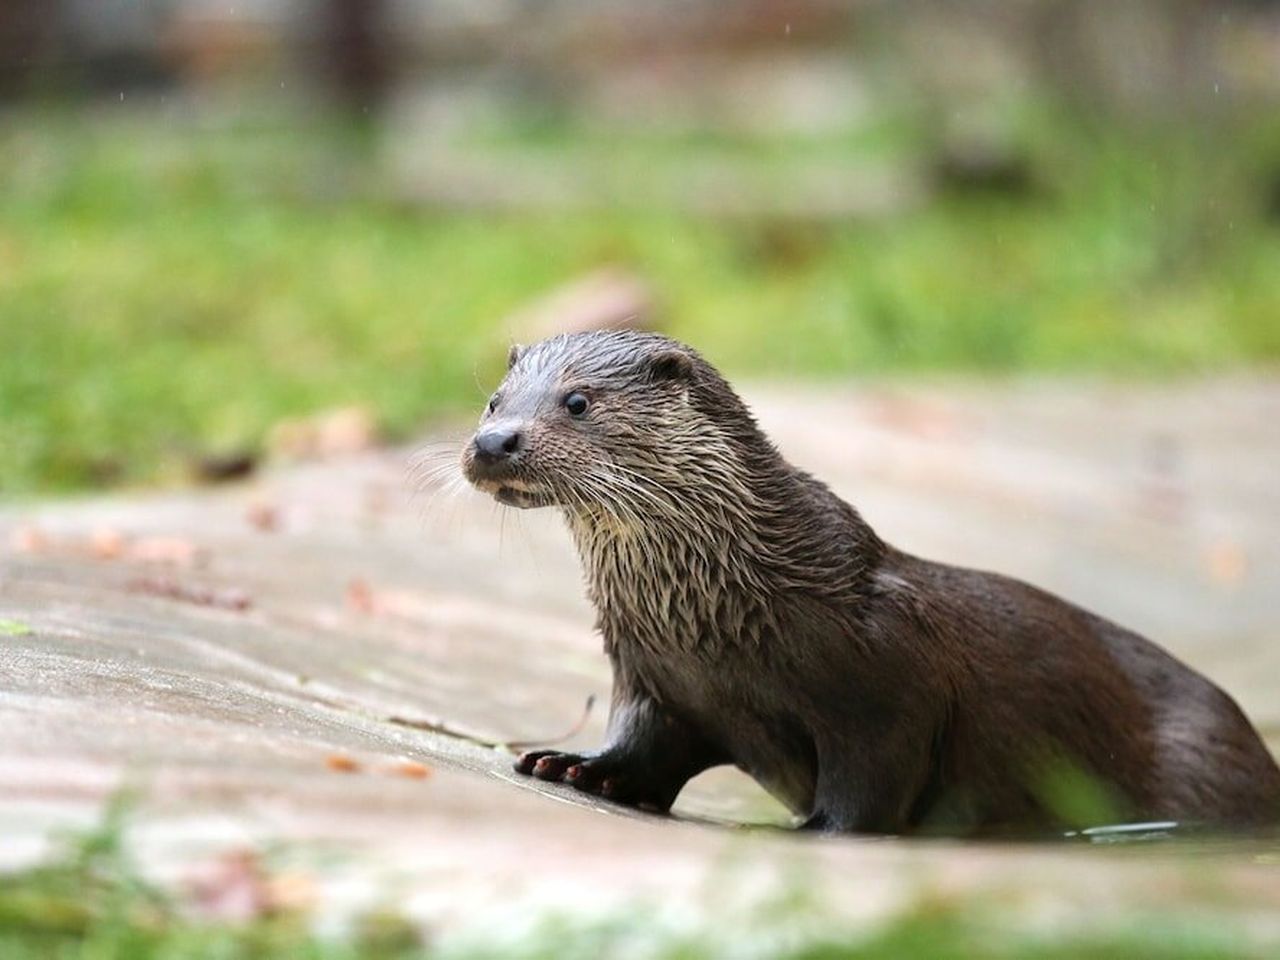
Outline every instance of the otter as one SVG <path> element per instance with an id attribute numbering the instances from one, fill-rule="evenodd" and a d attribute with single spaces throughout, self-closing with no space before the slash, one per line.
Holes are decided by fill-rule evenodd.
<path id="1" fill-rule="evenodd" d="M 808 827 L 830 832 L 975 834 L 1087 826 L 1079 817 L 1164 820 L 1236 827 L 1274 823 L 1280 813 L 1280 771 L 1253 727 L 1230 696 L 1150 640 L 1014 578 L 918 559 L 883 542 L 855 509 L 781 456 L 725 379 L 694 350 L 666 337 L 635 331 L 560 335 L 510 352 L 507 372 L 461 457 L 471 484 L 510 507 L 559 507 L 576 544 L 614 680 L 605 746 L 591 753 L 534 750 L 518 757 L 516 770 L 634 806 L 666 812 L 688 780 L 712 766 L 734 763 L 784 803 Z M 1054 794 L 1083 792 L 1106 802 L 1082 814 Z"/>

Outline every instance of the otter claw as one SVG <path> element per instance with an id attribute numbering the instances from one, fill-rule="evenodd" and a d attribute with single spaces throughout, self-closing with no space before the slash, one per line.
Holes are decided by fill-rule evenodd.
<path id="1" fill-rule="evenodd" d="M 615 759 L 606 756 L 567 754 L 551 750 L 529 751 L 518 757 L 514 765 L 516 771 L 546 781 L 560 781 L 580 791 L 616 802 L 633 805 L 655 813 L 663 813 L 669 804 L 660 803 L 637 783 L 627 770 L 620 768 Z"/>
<path id="2" fill-rule="evenodd" d="M 564 779 L 568 769 L 581 763 L 582 759 L 579 755 L 558 753 L 554 751 L 533 751 L 522 755 L 516 760 L 514 767 L 517 772 L 546 780 L 556 781 Z"/>
<path id="3" fill-rule="evenodd" d="M 514 765 L 517 771 L 543 780 L 564 782 L 586 792 L 607 796 L 618 791 L 618 783 L 615 777 L 604 778 L 605 770 L 599 759 L 585 758 L 579 755 L 558 753 L 554 751 L 534 751 L 519 756 Z"/>

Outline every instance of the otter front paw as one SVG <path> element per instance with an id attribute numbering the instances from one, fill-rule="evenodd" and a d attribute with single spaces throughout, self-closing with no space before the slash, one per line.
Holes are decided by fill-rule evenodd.
<path id="1" fill-rule="evenodd" d="M 552 750 L 536 750 L 522 753 L 514 763 L 514 768 L 517 772 L 546 780 L 558 781 L 562 779 L 568 768 L 583 761 L 584 756 Z"/>
<path id="2" fill-rule="evenodd" d="M 607 753 L 582 755 L 549 750 L 540 750 L 523 753 L 514 763 L 515 771 L 545 780 L 563 782 L 585 792 L 622 803 L 664 812 L 668 806 L 651 790 L 619 759 Z"/>

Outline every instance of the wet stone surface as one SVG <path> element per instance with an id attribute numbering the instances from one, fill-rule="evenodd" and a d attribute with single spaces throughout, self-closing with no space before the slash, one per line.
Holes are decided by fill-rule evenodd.
<path id="1" fill-rule="evenodd" d="M 514 774 L 504 743 L 552 738 L 574 726 L 591 695 L 598 704 L 571 743 L 589 747 L 602 731 L 610 679 L 567 537 L 554 512 L 510 512 L 469 491 L 432 485 L 415 494 L 407 477 L 408 449 L 275 471 L 244 486 L 5 506 L 0 512 L 0 867 L 39 856 L 52 829 L 93 823 L 106 799 L 124 786 L 136 791 L 133 839 L 161 875 L 222 850 L 282 843 L 329 857 L 312 869 L 326 897 L 374 896 L 391 876 L 423 917 L 442 926 L 480 923 L 497 902 L 589 910 L 640 898 L 693 896 L 732 859 L 734 876 L 776 885 L 800 870 L 846 920 L 881 914 L 926 889 L 1018 890 L 1020 896 L 1101 910 L 1200 896 L 1206 861 L 1241 915 L 1280 917 L 1280 848 L 1264 841 L 1199 848 L 1190 865 L 1173 845 L 1116 853 L 1067 845 L 1015 846 L 809 838 L 733 824 L 788 822 L 781 809 L 738 773 L 714 770 L 688 787 L 673 819 L 637 814 Z M 995 386 L 891 385 L 854 390 L 755 388 L 747 396 L 785 453 L 855 503 L 885 538 L 914 553 L 1018 575 L 1144 632 L 1222 684 L 1280 749 L 1280 384 L 1242 379 L 1136 388 L 1070 383 Z"/>

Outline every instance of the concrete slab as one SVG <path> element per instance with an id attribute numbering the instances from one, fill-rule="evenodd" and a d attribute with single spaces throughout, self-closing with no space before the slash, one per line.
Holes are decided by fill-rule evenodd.
<path id="1" fill-rule="evenodd" d="M 610 683 L 567 536 L 554 513 L 511 513 L 450 482 L 444 472 L 416 496 L 406 476 L 410 450 L 391 450 L 339 462 L 275 470 L 244 486 L 5 506 L 0 522 L 0 867 L 38 856 L 53 829 L 93 821 L 106 798 L 126 784 L 137 790 L 134 839 L 158 873 L 179 876 L 191 861 L 230 849 L 286 845 L 301 854 L 321 895 L 353 904 L 395 893 L 437 929 L 483 930 L 494 910 L 608 910 L 641 900 L 710 911 L 729 887 L 748 899 L 800 882 L 818 892 L 841 923 L 885 914 L 925 891 L 981 891 L 1051 910 L 1104 914 L 1174 901 L 1209 902 L 1265 930 L 1280 924 L 1280 844 L 1270 841 L 1116 850 L 809 838 L 733 825 L 787 822 L 782 810 L 739 774 L 715 770 L 690 785 L 671 820 L 637 814 L 514 775 L 502 743 L 550 738 L 573 727 L 590 695 L 600 703 L 572 743 L 598 740 Z M 854 502 L 885 538 L 910 551 L 1024 577 L 1145 632 L 1225 685 L 1280 749 L 1280 383 L 1259 379 L 1132 387 L 1094 383 L 900 384 L 843 389 L 760 386 L 747 392 L 762 422 L 788 455 Z"/>

